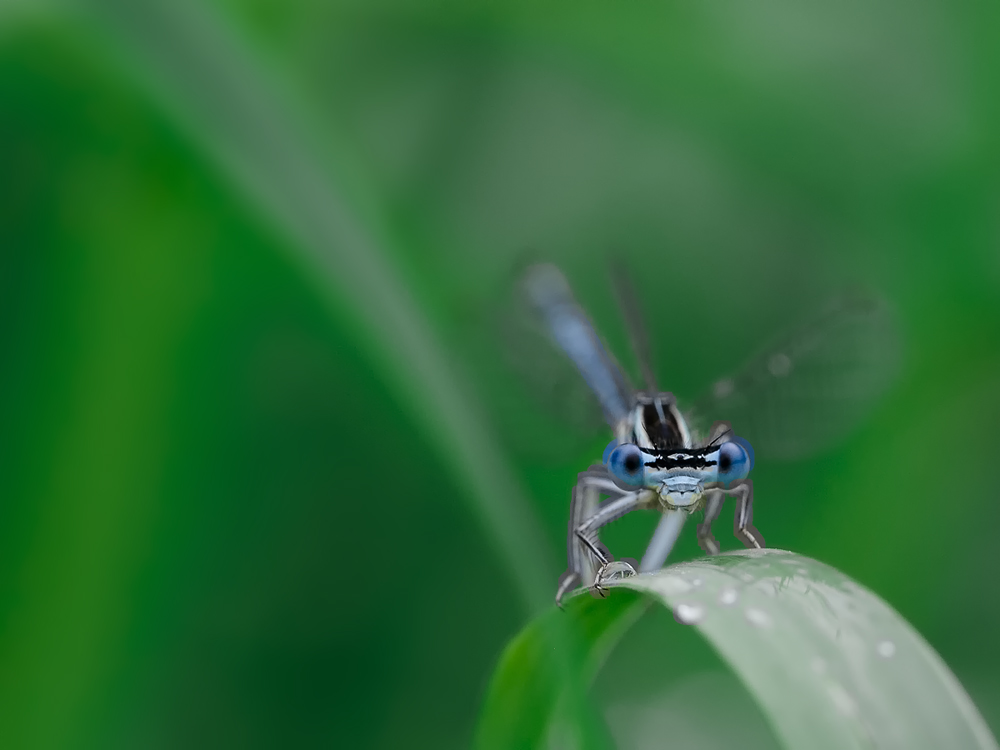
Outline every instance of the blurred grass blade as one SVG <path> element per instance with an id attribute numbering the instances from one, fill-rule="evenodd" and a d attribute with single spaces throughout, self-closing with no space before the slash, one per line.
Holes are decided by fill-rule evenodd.
<path id="1" fill-rule="evenodd" d="M 619 586 L 643 593 L 672 610 L 677 619 L 697 628 L 741 680 L 767 716 L 784 747 L 817 750 L 848 748 L 997 749 L 997 743 L 961 685 L 926 641 L 885 602 L 831 567 L 801 556 L 777 550 L 739 552 L 672 566 L 658 573 L 624 580 Z M 527 659 L 538 623 L 561 614 L 550 610 L 512 642 L 498 668 L 480 720 L 480 736 L 505 723 L 544 724 L 521 704 L 531 685 L 546 684 L 544 659 Z M 604 602 L 582 595 L 571 600 L 569 610 L 594 652 L 613 626 L 627 623 L 637 604 L 633 593 L 618 589 Z M 545 701 L 531 695 L 534 705 L 556 706 L 559 686 Z M 513 747 L 517 744 L 483 743 L 480 747 Z M 517 728 L 506 727 L 506 737 L 517 737 Z M 669 634 L 665 634 L 662 648 L 671 649 Z"/>
<path id="2" fill-rule="evenodd" d="M 296 260 L 316 279 L 332 308 L 350 317 L 360 330 L 358 340 L 385 379 L 396 389 L 400 402 L 411 409 L 470 498 L 475 498 L 475 511 L 514 578 L 525 602 L 534 608 L 549 602 L 554 571 L 547 544 L 518 483 L 501 458 L 502 453 L 484 428 L 474 399 L 467 394 L 420 308 L 390 262 L 388 232 L 379 225 L 377 208 L 346 156 L 348 149 L 325 138 L 321 149 L 292 102 L 253 49 L 203 3 L 180 0 L 90 0 L 82 5 L 97 19 L 99 32 L 123 53 L 124 62 L 210 158 L 259 216 L 285 239 Z M 321 167 L 329 153 L 338 154 L 330 170 Z"/>

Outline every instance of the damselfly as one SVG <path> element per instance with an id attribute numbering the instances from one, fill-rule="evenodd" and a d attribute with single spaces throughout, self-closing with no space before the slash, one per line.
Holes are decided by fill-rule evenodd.
<path id="1" fill-rule="evenodd" d="M 720 379 L 690 410 L 681 411 L 671 393 L 657 389 L 650 362 L 648 343 L 634 294 L 623 275 L 616 276 L 616 288 L 647 388 L 636 392 L 607 350 L 558 269 L 548 264 L 532 266 L 524 277 L 523 288 L 552 340 L 573 362 L 601 406 L 614 437 L 600 463 L 581 473 L 572 493 L 568 540 L 568 569 L 559 581 L 556 602 L 577 585 L 598 585 L 612 577 L 634 573 L 630 565 L 616 561 L 599 539 L 600 528 L 636 509 L 658 509 L 664 513 L 638 568 L 641 572 L 662 568 L 689 515 L 704 509 L 704 518 L 697 530 L 698 543 L 707 554 L 718 554 L 721 548 L 710 530 L 728 494 L 737 498 L 734 533 L 748 548 L 763 547 L 763 538 L 752 524 L 753 490 L 748 475 L 754 461 L 753 445 L 776 457 L 803 454 L 845 434 L 889 382 L 896 360 L 896 336 L 886 306 L 870 295 L 841 295 L 816 316 L 752 360 L 736 377 Z M 750 441 L 735 436 L 728 422 L 713 421 L 721 417 L 729 418 Z"/>

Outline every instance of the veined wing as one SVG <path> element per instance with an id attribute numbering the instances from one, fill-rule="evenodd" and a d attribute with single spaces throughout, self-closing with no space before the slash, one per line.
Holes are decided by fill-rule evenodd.
<path id="1" fill-rule="evenodd" d="M 575 300 L 564 276 L 554 265 L 540 264 L 529 268 L 522 280 L 521 288 L 541 322 L 549 338 L 572 362 L 600 404 L 606 421 L 614 430 L 628 416 L 632 401 L 632 391 L 621 369 L 602 343 L 591 322 Z"/>
<path id="2" fill-rule="evenodd" d="M 639 306 L 639 300 L 631 276 L 622 258 L 616 258 L 611 263 L 610 269 L 612 284 L 625 324 L 634 354 L 643 378 L 645 387 L 651 394 L 659 391 L 652 365 L 650 340 L 644 316 Z"/>
<path id="3" fill-rule="evenodd" d="M 856 427 L 891 383 L 898 370 L 901 348 L 894 317 L 885 300 L 868 293 L 854 291 L 837 296 L 818 314 L 774 342 L 746 364 L 737 376 L 720 379 L 692 408 L 689 416 L 703 435 L 714 420 L 730 421 L 736 433 L 748 439 L 758 452 L 777 458 L 796 458 L 834 445 Z"/>

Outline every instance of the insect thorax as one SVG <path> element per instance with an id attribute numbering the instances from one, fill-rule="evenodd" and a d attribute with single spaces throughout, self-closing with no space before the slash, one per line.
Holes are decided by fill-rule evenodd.
<path id="1" fill-rule="evenodd" d="M 691 436 L 686 422 L 677 407 L 673 394 L 665 392 L 658 393 L 638 392 L 635 399 L 629 442 L 633 442 L 641 447 L 662 450 L 691 447 Z"/>

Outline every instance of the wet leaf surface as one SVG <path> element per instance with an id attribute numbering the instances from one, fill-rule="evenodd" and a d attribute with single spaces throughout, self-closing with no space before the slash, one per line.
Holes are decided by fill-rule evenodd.
<path id="1" fill-rule="evenodd" d="M 741 551 L 675 565 L 656 573 L 621 580 L 606 601 L 580 593 L 569 602 L 571 647 L 558 649 L 539 639 L 560 637 L 547 623 L 565 615 L 556 611 L 545 613 L 514 640 L 501 661 L 481 718 L 479 747 L 513 747 L 503 741 L 523 725 L 519 703 L 557 708 L 565 682 L 588 684 L 599 664 L 643 608 L 636 591 L 671 609 L 677 622 L 697 629 L 751 693 L 786 748 L 994 748 L 998 745 L 962 687 L 937 654 L 903 618 L 875 594 L 823 563 L 782 550 Z M 545 740 L 541 730 L 570 721 L 563 710 L 550 709 L 548 725 L 534 714 L 535 740 Z M 564 682 L 553 679 L 552 653 L 570 653 Z M 540 701 L 525 686 L 549 685 L 548 700 Z M 505 734 L 492 734 L 502 715 Z M 663 648 L 671 648 L 670 633 L 665 633 Z"/>

